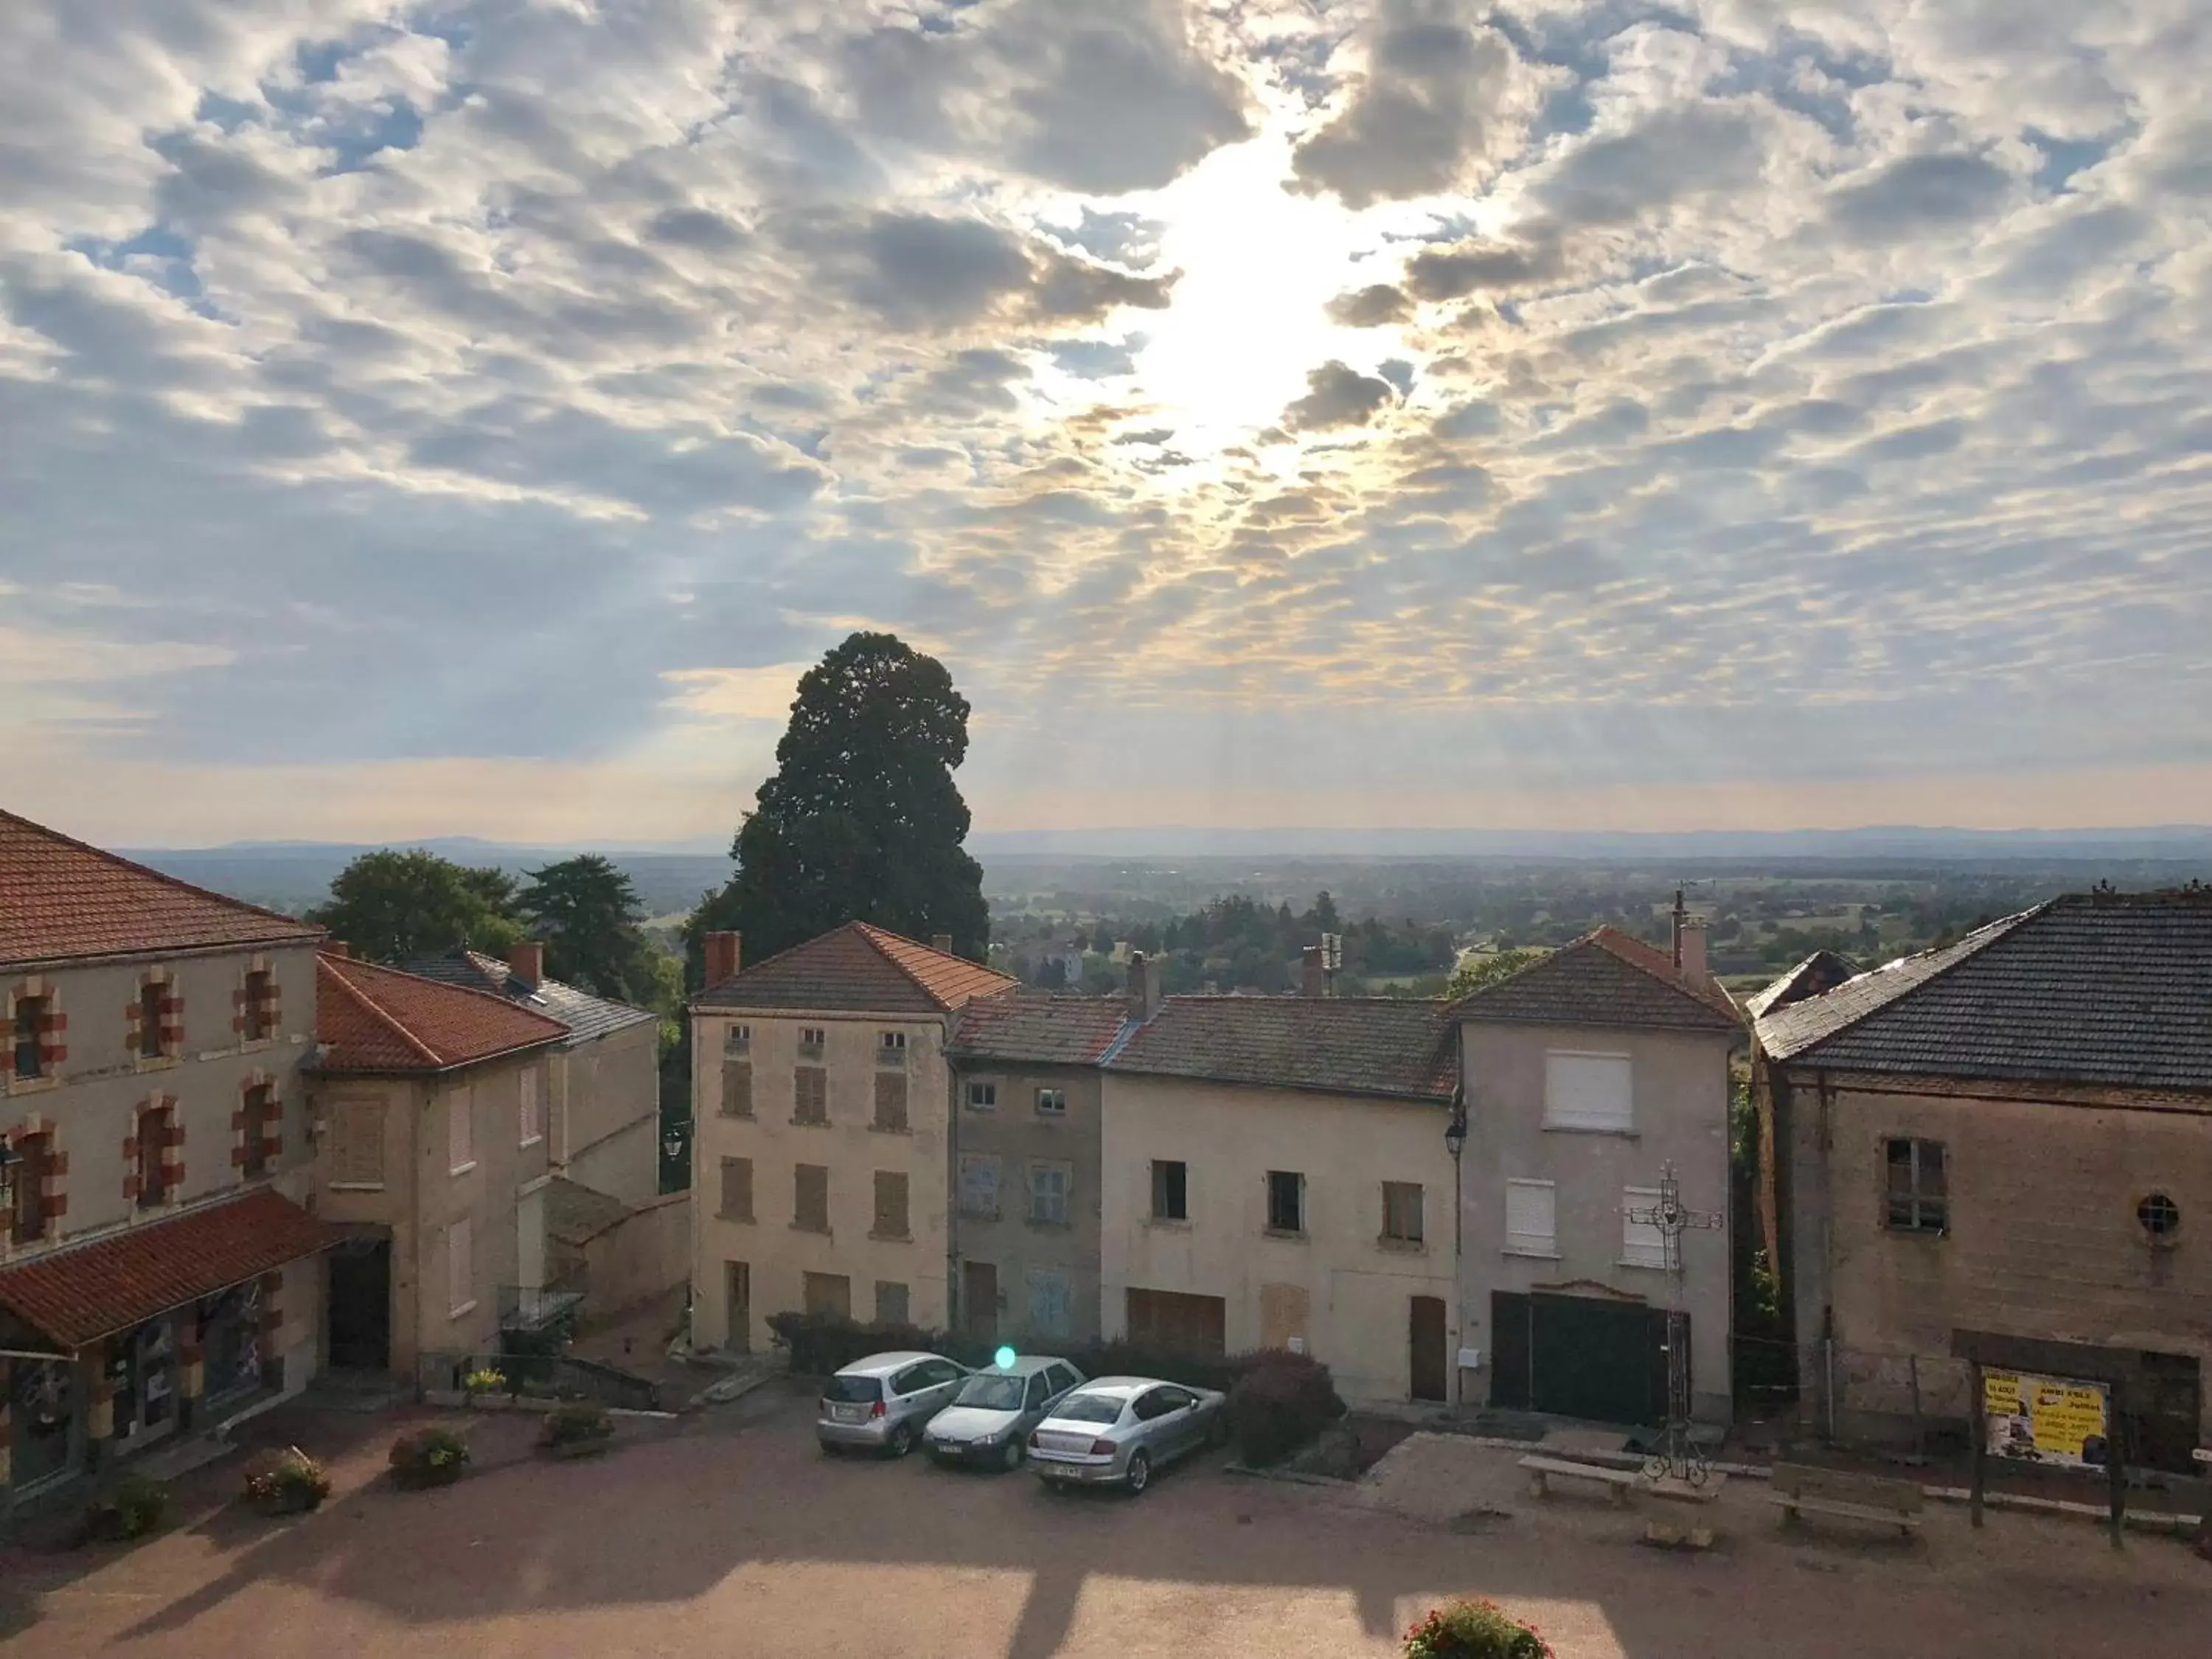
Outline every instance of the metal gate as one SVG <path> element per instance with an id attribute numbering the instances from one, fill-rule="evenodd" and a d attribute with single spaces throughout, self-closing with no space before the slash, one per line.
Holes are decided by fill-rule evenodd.
<path id="1" fill-rule="evenodd" d="M 1583 1297 L 1497 1292 L 1492 1293 L 1493 1371 L 1490 1399 L 1492 1405 L 1626 1425 L 1657 1425 L 1667 1417 L 1668 1313 L 1662 1309 Z M 1686 1342 L 1689 1320 L 1682 1316 L 1682 1333 Z"/>

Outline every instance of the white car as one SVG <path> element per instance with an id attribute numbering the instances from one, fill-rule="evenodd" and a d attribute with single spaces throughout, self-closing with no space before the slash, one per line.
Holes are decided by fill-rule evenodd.
<path id="1" fill-rule="evenodd" d="M 872 1355 L 845 1367 L 825 1382 L 817 1414 L 817 1437 L 825 1453 L 849 1448 L 872 1450 L 899 1458 L 913 1449 L 925 1424 L 951 1401 L 969 1374 L 965 1367 L 941 1356 L 917 1351 L 893 1351 Z"/>
<path id="2" fill-rule="evenodd" d="M 1046 1356 L 1018 1358 L 1011 1365 L 990 1367 L 970 1374 L 951 1404 L 931 1419 L 924 1433 L 924 1446 L 933 1460 L 945 1464 L 965 1462 L 1013 1469 L 1024 1458 L 1026 1436 L 1060 1399 L 1084 1382 L 1081 1374 L 1068 1360 Z"/>

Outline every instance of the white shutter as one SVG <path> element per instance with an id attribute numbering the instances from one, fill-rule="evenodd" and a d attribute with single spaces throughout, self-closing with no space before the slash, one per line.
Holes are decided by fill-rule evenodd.
<path id="1" fill-rule="evenodd" d="M 458 1173 L 473 1163 L 472 1110 L 473 1107 L 472 1090 L 464 1085 L 448 1094 L 449 1171 Z"/>
<path id="2" fill-rule="evenodd" d="M 1555 1051 L 1546 1054 L 1546 1127 L 1620 1132 L 1633 1129 L 1631 1059 L 1626 1055 Z"/>
<path id="3" fill-rule="evenodd" d="M 471 1221 L 465 1218 L 451 1222 L 447 1233 L 447 1248 L 449 1285 L 449 1310 L 456 1317 L 473 1305 L 475 1300 Z"/>
<path id="4" fill-rule="evenodd" d="M 538 1075 L 534 1068 L 524 1072 L 520 1077 L 520 1141 L 527 1145 L 542 1138 L 544 1132 L 538 1091 Z"/>
<path id="5" fill-rule="evenodd" d="M 1629 1187 L 1623 1190 L 1624 1225 L 1622 1261 L 1625 1265 L 1663 1268 L 1666 1265 L 1665 1237 L 1658 1224 L 1629 1218 L 1630 1212 L 1655 1211 L 1661 1201 L 1661 1192 L 1656 1188 Z"/>
<path id="6" fill-rule="evenodd" d="M 1556 1184 L 1547 1181 L 1508 1180 L 1506 1194 L 1507 1249 L 1510 1253 L 1556 1256 Z"/>

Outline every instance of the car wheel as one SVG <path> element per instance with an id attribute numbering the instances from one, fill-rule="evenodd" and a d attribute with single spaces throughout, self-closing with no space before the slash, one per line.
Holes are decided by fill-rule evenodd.
<path id="1" fill-rule="evenodd" d="M 1009 1472 L 1019 1469 L 1024 1460 L 1024 1445 L 1020 1438 L 1017 1437 L 1009 1440 L 1001 1455 L 1000 1462 L 1002 1468 Z"/>
<path id="2" fill-rule="evenodd" d="M 1150 1472 L 1150 1459 L 1143 1449 L 1133 1452 L 1127 1468 L 1125 1479 L 1127 1492 L 1133 1496 L 1141 1493 L 1149 1484 Z"/>
<path id="3" fill-rule="evenodd" d="M 893 1459 L 902 1459 L 912 1450 L 915 1442 L 914 1431 L 910 1425 L 902 1422 L 894 1426 L 888 1436 L 885 1444 L 887 1455 Z"/>
<path id="4" fill-rule="evenodd" d="M 817 1443 L 821 1455 L 826 1457 L 835 1457 L 840 1455 L 842 1448 L 836 1444 L 826 1440 L 822 1440 Z"/>

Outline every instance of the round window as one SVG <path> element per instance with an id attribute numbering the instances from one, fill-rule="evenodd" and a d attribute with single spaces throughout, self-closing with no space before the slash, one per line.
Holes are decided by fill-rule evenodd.
<path id="1" fill-rule="evenodd" d="M 2136 1212 L 2138 1222 L 2151 1242 L 2157 1243 L 2172 1241 L 2179 1230 L 2181 1217 L 2178 1204 L 2165 1193 L 2153 1193 L 2140 1200 Z"/>

